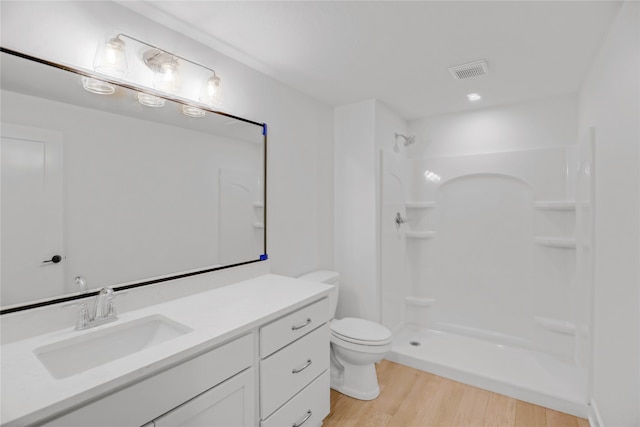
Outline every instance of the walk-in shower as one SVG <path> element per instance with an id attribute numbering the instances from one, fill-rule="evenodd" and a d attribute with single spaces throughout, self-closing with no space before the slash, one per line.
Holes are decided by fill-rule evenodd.
<path id="1" fill-rule="evenodd" d="M 407 158 L 391 150 L 382 152 L 381 202 L 381 315 L 383 324 L 394 331 L 394 347 L 388 359 L 579 416 L 587 416 L 587 382 L 590 360 L 589 304 L 593 245 L 591 223 L 593 216 L 590 142 L 575 146 L 441 157 Z"/>

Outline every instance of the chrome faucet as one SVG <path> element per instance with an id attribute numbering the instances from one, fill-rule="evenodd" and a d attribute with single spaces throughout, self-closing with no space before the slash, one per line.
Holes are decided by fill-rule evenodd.
<path id="1" fill-rule="evenodd" d="M 93 312 L 91 316 L 86 309 L 86 302 L 83 309 L 82 307 L 77 326 L 76 324 L 76 330 L 81 330 L 90 328 L 115 321 L 117 318 L 113 303 L 115 296 L 113 289 L 110 287 L 103 287 L 97 294 Z M 82 312 L 86 312 L 83 316 Z"/>
<path id="2" fill-rule="evenodd" d="M 80 307 L 75 328 L 77 330 L 82 330 L 90 328 L 115 321 L 117 318 L 113 302 L 115 296 L 113 289 L 109 287 L 103 287 L 98 293 L 95 299 L 95 305 L 92 313 L 89 313 L 88 305 L 87 302 L 81 302 L 68 304 L 63 307 L 71 305 L 79 305 Z"/>

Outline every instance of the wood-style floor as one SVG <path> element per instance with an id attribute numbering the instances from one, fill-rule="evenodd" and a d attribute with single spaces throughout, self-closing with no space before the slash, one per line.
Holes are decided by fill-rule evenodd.
<path id="1" fill-rule="evenodd" d="M 331 414 L 324 420 L 323 427 L 408 427 L 412 426 L 457 427 L 590 427 L 587 420 L 497 394 L 388 361 L 384 360 L 376 366 L 381 393 L 379 397 L 372 401 L 360 401 L 331 390 Z"/>

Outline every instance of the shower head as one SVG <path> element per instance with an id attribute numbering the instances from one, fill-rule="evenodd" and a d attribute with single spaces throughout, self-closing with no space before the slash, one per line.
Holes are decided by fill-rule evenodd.
<path id="1" fill-rule="evenodd" d="M 404 141 L 404 146 L 406 147 L 414 143 L 415 143 L 415 138 L 417 138 L 413 135 L 406 136 L 406 135 L 395 133 L 396 139 L 399 137 L 403 139 Z"/>

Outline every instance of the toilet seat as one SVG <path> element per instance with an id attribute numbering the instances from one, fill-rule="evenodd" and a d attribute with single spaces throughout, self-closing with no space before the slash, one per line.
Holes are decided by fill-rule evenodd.
<path id="1" fill-rule="evenodd" d="M 330 324 L 332 336 L 340 340 L 355 344 L 369 346 L 385 346 L 391 343 L 392 339 L 391 332 L 385 327 L 379 324 L 364 319 L 352 318 L 344 318 L 340 320 L 333 320 Z"/>
<path id="2" fill-rule="evenodd" d="M 363 355 L 368 354 L 374 355 L 375 354 L 382 355 L 386 353 L 391 350 L 392 346 L 392 340 L 385 344 L 376 344 L 372 345 L 360 342 L 361 343 L 355 343 L 347 341 L 334 334 L 331 334 L 330 339 L 331 344 L 333 349 L 339 348 L 352 351 Z"/>

